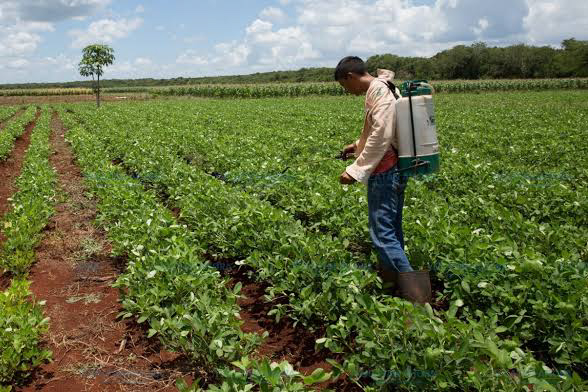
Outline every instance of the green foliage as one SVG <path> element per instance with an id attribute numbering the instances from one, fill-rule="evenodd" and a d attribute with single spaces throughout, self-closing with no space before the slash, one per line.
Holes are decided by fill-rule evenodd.
<path id="1" fill-rule="evenodd" d="M 0 389 L 4 386 L 9 392 L 12 385 L 28 376 L 33 368 L 50 359 L 52 355 L 50 351 L 39 348 L 42 335 L 47 331 L 48 319 L 43 317 L 42 308 L 43 303 L 36 304 L 28 299 L 31 294 L 28 289 L 29 285 L 27 281 L 14 279 L 9 289 L 0 293 L 0 345 L 2 349 L 0 353 Z"/>
<path id="2" fill-rule="evenodd" d="M 6 239 L 0 249 L 0 270 L 5 270 L 17 275 L 24 275 L 34 260 L 34 247 L 38 242 L 42 231 L 54 211 L 53 207 L 55 194 L 56 175 L 48 160 L 50 152 L 49 142 L 50 126 L 50 114 L 45 110 L 38 121 L 33 131 L 29 148 L 26 153 L 21 173 L 15 184 L 18 190 L 11 198 L 12 209 L 0 220 L 0 226 Z"/>
<path id="3" fill-rule="evenodd" d="M 367 60 L 368 70 L 373 73 L 378 68 L 394 70 L 400 79 L 430 79 L 434 80 L 451 79 L 493 79 L 579 77 L 588 77 L 588 41 L 578 41 L 574 39 L 569 39 L 562 42 L 562 49 L 556 49 L 548 46 L 538 47 L 521 44 L 513 45 L 506 47 L 488 47 L 484 42 L 478 42 L 469 46 L 463 45 L 458 45 L 450 49 L 444 50 L 429 58 L 402 57 L 390 54 L 376 55 L 371 57 Z"/>
<path id="4" fill-rule="evenodd" d="M 418 390 L 412 374 L 418 374 L 429 391 L 465 386 L 472 390 L 520 390 L 530 383 L 538 390 L 562 390 L 585 385 L 586 296 L 586 182 L 585 157 L 574 152 L 586 144 L 581 131 L 586 102 L 584 92 L 440 96 L 437 109 L 443 157 L 441 173 L 412 182 L 407 189 L 406 231 L 409 256 L 415 266 L 431 266 L 445 287 L 439 298 L 452 301 L 447 312 L 417 307 L 384 295 L 372 266 L 376 258 L 367 247 L 365 189 L 358 187 L 341 187 L 335 180 L 346 164 L 336 160 L 304 165 L 316 158 L 334 156 L 341 146 L 356 137 L 362 118 L 361 101 L 348 97 L 296 100 L 224 101 L 219 117 L 219 101 L 139 103 L 111 106 L 103 113 L 95 113 L 80 105 L 75 109 L 85 128 L 76 131 L 80 138 L 87 138 L 93 161 L 103 156 L 120 163 L 117 168 L 137 178 L 137 182 L 180 212 L 179 220 L 206 258 L 236 260 L 253 268 L 257 279 L 269 284 L 266 297 L 275 303 L 271 312 L 277 319 L 288 317 L 310 328 L 328 326 L 325 336 L 316 343 L 345 356 L 338 369 L 366 388 L 395 385 L 404 390 Z M 512 176 L 518 169 L 530 173 L 559 170 L 574 180 L 548 181 L 534 187 L 532 180 Z M 571 143 L 562 145 L 551 130 L 555 123 Z M 104 209 L 128 208 L 125 195 Z M 559 366 L 570 369 L 567 375 L 550 375 Z M 142 234 L 140 240 L 154 238 L 154 244 L 165 243 L 160 237 Z M 226 183 L 205 173 L 222 172 Z M 286 177 L 282 168 L 300 162 Z M 149 278 L 150 265 L 136 282 Z M 550 366 L 546 367 L 533 357 L 535 353 Z M 130 243 L 138 236 L 129 234 L 126 240 Z M 434 377 L 422 380 L 424 371 Z M 104 175 L 101 168 L 92 175 Z M 147 246 L 138 255 L 150 252 Z M 578 312 L 569 312 L 572 303 Z"/>
<path id="5" fill-rule="evenodd" d="M 338 83 L 308 83 L 306 84 L 254 85 L 228 86 L 217 85 L 158 88 L 149 91 L 153 94 L 159 96 L 187 96 L 221 98 L 258 98 L 281 97 L 296 97 L 317 95 L 326 96 L 337 96 L 346 94 Z M 464 81 L 443 81 L 431 82 L 436 92 L 449 92 L 454 93 L 496 91 L 533 90 L 578 89 L 588 89 L 588 79 L 538 79 L 534 80 L 524 79 L 518 80 L 486 80 Z"/>
<path id="6" fill-rule="evenodd" d="M 95 83 L 93 87 L 97 100 L 97 106 L 100 106 L 100 78 L 103 74 L 105 67 L 112 64 L 115 58 L 113 49 L 106 45 L 95 44 L 86 46 L 83 50 L 83 57 L 79 64 L 79 74 L 86 77 L 91 76 Z"/>
<path id="7" fill-rule="evenodd" d="M 48 160 L 50 151 L 49 144 L 49 113 L 44 110 L 33 131 L 29 147 L 26 153 L 21 173 L 16 182 L 17 191 L 11 198 L 12 208 L 0 221 L 0 225 L 5 239 L 0 250 L 0 275 L 7 271 L 16 276 L 24 275 L 34 260 L 34 247 L 38 243 L 41 233 L 53 211 L 56 175 Z M 4 348 L 0 354 L 0 385 L 12 385 L 28 375 L 33 368 L 51 358 L 51 352 L 40 348 L 40 338 L 47 330 L 48 319 L 44 318 L 40 306 L 30 299 L 29 281 L 13 278 L 11 287 L 0 295 L 0 346 Z M 24 122 L 35 113 L 31 107 L 22 117 L 20 121 Z M 18 124 L 21 130 L 23 124 Z"/>
<path id="8" fill-rule="evenodd" d="M 0 107 L 0 122 L 2 122 L 6 120 L 16 113 L 18 111 L 18 107 L 16 106 L 2 106 L 4 107 Z"/>
<path id="9" fill-rule="evenodd" d="M 262 392 L 285 392 L 308 391 L 315 390 L 310 388 L 311 385 L 328 381 L 331 377 L 331 373 L 325 372 L 322 368 L 318 368 L 309 375 L 305 376 L 299 372 L 294 370 L 292 366 L 286 361 L 279 363 L 274 362 L 270 363 L 267 359 L 261 360 L 251 360 L 245 356 L 239 361 L 233 361 L 234 369 L 223 369 L 219 371 L 223 381 L 220 386 L 211 386 L 205 390 L 198 386 L 199 380 L 196 380 L 190 388 L 183 380 L 178 381 L 176 385 L 180 392 L 195 392 L 199 391 L 214 392 L 243 392 L 255 390 Z"/>
<path id="10" fill-rule="evenodd" d="M 0 162 L 8 158 L 9 157 L 14 145 L 14 141 L 23 134 L 27 125 L 34 120 L 36 110 L 37 109 L 31 106 L 20 116 L 11 120 L 0 132 Z"/>
<path id="11" fill-rule="evenodd" d="M 92 78 L 96 77 L 98 78 L 103 75 L 104 67 L 112 64 L 115 58 L 113 49 L 106 45 L 95 44 L 87 46 L 83 49 L 83 56 L 79 64 L 79 69 L 80 75 L 86 77 L 91 76 Z"/>
<path id="12" fill-rule="evenodd" d="M 183 351 L 197 364 L 212 372 L 249 353 L 259 344 L 262 338 L 256 334 L 243 333 L 240 328 L 238 300 L 239 288 L 229 289 L 226 281 L 200 257 L 201 249 L 185 226 L 177 224 L 169 211 L 159 203 L 153 192 L 145 192 L 138 181 L 132 178 L 111 163 L 112 156 L 104 144 L 94 135 L 88 133 L 74 123 L 68 113 L 62 113 L 64 121 L 70 129 L 68 135 L 86 178 L 88 187 L 98 197 L 100 214 L 97 222 L 107 230 L 116 254 L 125 254 L 130 259 L 127 271 L 117 279 L 116 287 L 120 287 L 124 311 L 120 316 L 124 318 L 135 316 L 139 323 L 148 323 L 150 336 L 157 336 L 169 349 Z"/>
<path id="13" fill-rule="evenodd" d="M 560 72 L 563 76 L 574 75 L 581 77 L 588 77 L 588 41 L 579 41 L 572 38 L 563 41 L 562 45 L 564 49 L 558 58 L 558 64 Z"/>

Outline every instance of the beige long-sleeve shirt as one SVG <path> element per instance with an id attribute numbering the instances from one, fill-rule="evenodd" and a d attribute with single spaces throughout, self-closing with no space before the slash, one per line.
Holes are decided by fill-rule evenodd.
<path id="1" fill-rule="evenodd" d="M 396 129 L 396 114 L 395 105 L 396 99 L 385 82 L 394 80 L 394 72 L 388 70 L 378 69 L 377 76 L 371 83 L 366 93 L 364 126 L 360 137 L 356 142 L 356 161 L 346 168 L 347 173 L 356 180 L 367 185 L 369 177 L 376 168 L 388 150 L 393 147 L 397 150 L 398 144 Z M 396 92 L 400 97 L 400 92 L 397 87 Z"/>

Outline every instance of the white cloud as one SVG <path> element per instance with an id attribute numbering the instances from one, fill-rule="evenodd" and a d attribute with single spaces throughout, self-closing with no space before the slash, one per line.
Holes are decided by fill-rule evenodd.
<path id="1" fill-rule="evenodd" d="M 0 56 L 19 56 L 29 54 L 35 51 L 41 39 L 39 35 L 33 33 L 21 31 L 22 32 L 13 32 L 3 36 L 0 40 Z"/>
<path id="2" fill-rule="evenodd" d="M 283 22 L 287 17 L 286 13 L 282 10 L 280 8 L 274 7 L 267 7 L 260 12 L 259 16 L 261 19 L 268 20 L 274 22 Z"/>
<path id="3" fill-rule="evenodd" d="M 138 57 L 133 60 L 124 60 L 116 62 L 112 65 L 106 68 L 104 78 L 133 78 L 153 77 L 158 71 L 158 65 L 153 63 L 152 59 L 145 57 Z"/>
<path id="4" fill-rule="evenodd" d="M 540 45 L 547 44 L 556 45 L 560 44 L 562 40 L 574 37 L 578 39 L 588 39 L 588 1 L 584 0 L 560 0 L 556 1 L 542 0 L 527 0 L 530 11 L 528 15 L 524 20 L 524 26 L 527 31 L 527 41 L 532 44 L 536 44 Z"/>
<path id="5" fill-rule="evenodd" d="M 156 63 L 154 51 L 133 59 L 119 60 L 107 70 L 109 77 L 175 76 L 187 72 L 197 75 L 238 73 L 317 66 L 333 66 L 343 56 L 353 54 L 365 58 L 373 54 L 390 53 L 401 55 L 429 56 L 458 44 L 470 44 L 481 39 L 491 45 L 505 45 L 522 42 L 538 45 L 557 45 L 565 38 L 588 39 L 588 0 L 430 0 L 428 5 L 417 5 L 415 0 L 278 0 L 273 6 L 261 7 L 240 34 L 220 42 L 213 42 L 208 50 L 194 48 L 205 47 L 210 38 L 193 31 L 191 25 L 178 24 L 167 26 L 156 20 L 150 28 L 162 38 L 182 47 L 192 44 L 192 49 L 183 51 L 170 63 Z M 0 0 L 0 66 L 4 67 L 1 77 L 7 78 L 18 73 L 17 80 L 26 79 L 20 73 L 36 71 L 35 78 L 55 79 L 56 74 L 68 79 L 77 77 L 77 59 L 61 56 L 36 58 L 35 54 L 44 43 L 45 34 L 55 30 L 56 23 L 63 20 L 87 20 L 82 27 L 68 32 L 73 47 L 77 48 L 93 42 L 111 43 L 128 36 L 142 26 L 141 13 L 145 12 L 144 0 L 127 7 L 126 19 L 118 14 L 103 12 L 113 0 Z"/>
<path id="6" fill-rule="evenodd" d="M 236 41 L 214 45 L 214 53 L 204 53 L 198 52 L 192 49 L 186 51 L 179 55 L 175 62 L 179 64 L 201 66 L 213 66 L 217 69 L 230 69 L 234 67 L 238 67 L 245 64 L 250 53 L 250 49 L 246 45 L 237 43 Z"/>
<path id="7" fill-rule="evenodd" d="M 78 65 L 79 60 L 67 56 L 63 54 L 59 54 L 58 56 L 54 57 L 48 57 L 41 59 L 38 63 L 43 66 L 44 65 L 49 65 L 52 67 L 56 67 L 61 70 L 68 70 L 66 71 L 76 70 Z"/>
<path id="8" fill-rule="evenodd" d="M 149 66 L 153 64 L 151 60 L 152 59 L 141 57 L 137 57 L 134 62 L 137 66 L 141 67 L 142 66 Z"/>
<path id="9" fill-rule="evenodd" d="M 199 53 L 194 50 L 190 49 L 177 56 L 176 62 L 180 64 L 193 65 L 207 65 L 209 62 L 206 56 Z"/>
<path id="10" fill-rule="evenodd" d="M 17 69 L 21 69 L 29 65 L 29 61 L 26 59 L 20 58 L 16 58 L 18 59 L 14 59 L 7 62 L 6 65 L 9 68 Z"/>
<path id="11" fill-rule="evenodd" d="M 246 64 L 247 59 L 250 54 L 250 49 L 247 45 L 238 43 L 234 41 L 230 43 L 222 43 L 215 46 L 215 50 L 217 54 L 212 60 L 212 63 L 215 64 L 223 69 L 227 69 L 233 67 L 237 67 Z"/>
<path id="12" fill-rule="evenodd" d="M 68 33 L 73 39 L 71 46 L 75 48 L 79 48 L 92 43 L 112 43 L 114 40 L 123 38 L 127 36 L 142 25 L 143 20 L 140 18 L 129 19 L 123 18 L 118 20 L 110 19 L 104 19 L 97 21 L 91 23 L 85 31 L 79 30 L 73 30 Z"/>
<path id="13" fill-rule="evenodd" d="M 0 55 L 2 62 L 9 68 L 21 70 L 34 65 L 48 65 L 41 60 L 32 58 L 39 46 L 43 41 L 42 33 L 55 31 L 54 23 L 69 18 L 84 18 L 108 4 L 112 0 L 0 0 Z"/>
<path id="14" fill-rule="evenodd" d="M 17 19 L 27 21 L 55 22 L 76 17 L 82 17 L 91 15 L 111 3 L 111 0 L 3 0 L 0 4 L 0 18 Z"/>
<path id="15" fill-rule="evenodd" d="M 474 27 L 472 27 L 472 31 L 478 36 L 479 36 L 488 28 L 490 24 L 487 18 L 482 18 L 478 20 L 478 25 Z"/>
<path id="16" fill-rule="evenodd" d="M 200 65 L 215 64 L 215 60 L 226 58 L 245 70 L 260 69 L 270 70 L 281 69 L 292 69 L 304 66 L 332 65 L 342 57 L 351 54 L 367 57 L 374 54 L 391 53 L 406 56 L 431 56 L 439 51 L 460 44 L 470 44 L 475 41 L 483 40 L 491 45 L 505 45 L 523 42 L 530 42 L 538 44 L 558 44 L 562 39 L 574 36 L 579 39 L 588 39 L 588 0 L 495 0 L 491 3 L 484 0 L 435 0 L 431 5 L 418 5 L 405 0 L 281 0 L 278 2 L 295 13 L 287 15 L 282 8 L 268 7 L 261 10 L 259 17 L 246 26 L 242 39 L 226 44 L 216 45 L 214 56 L 183 54 L 182 60 L 190 59 Z M 285 20 L 295 21 L 289 25 L 278 28 L 274 25 Z M 235 53 L 237 47 L 241 52 Z"/>
<path id="17" fill-rule="evenodd" d="M 39 32 L 55 31 L 53 25 L 45 22 L 24 22 L 17 20 L 9 24 L 0 24 L 0 56 L 21 56 L 31 54 L 35 51 L 42 40 Z"/>

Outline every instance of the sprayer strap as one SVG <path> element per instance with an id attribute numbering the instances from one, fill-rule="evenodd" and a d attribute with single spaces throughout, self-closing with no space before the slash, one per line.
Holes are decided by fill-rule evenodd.
<path id="1" fill-rule="evenodd" d="M 399 99 L 399 95 L 396 92 L 396 87 L 394 83 L 389 81 L 386 81 L 386 83 L 389 89 L 390 89 L 394 96 L 397 100 Z"/>

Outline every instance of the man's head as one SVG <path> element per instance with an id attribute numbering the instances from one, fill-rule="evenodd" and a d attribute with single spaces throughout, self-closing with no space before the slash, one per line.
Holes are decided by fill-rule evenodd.
<path id="1" fill-rule="evenodd" d="M 364 62 L 361 58 L 354 56 L 347 56 L 340 61 L 336 67 L 334 76 L 336 81 L 348 92 L 355 95 L 360 95 L 366 92 L 369 86 L 369 82 L 368 78 L 371 79 Z"/>

